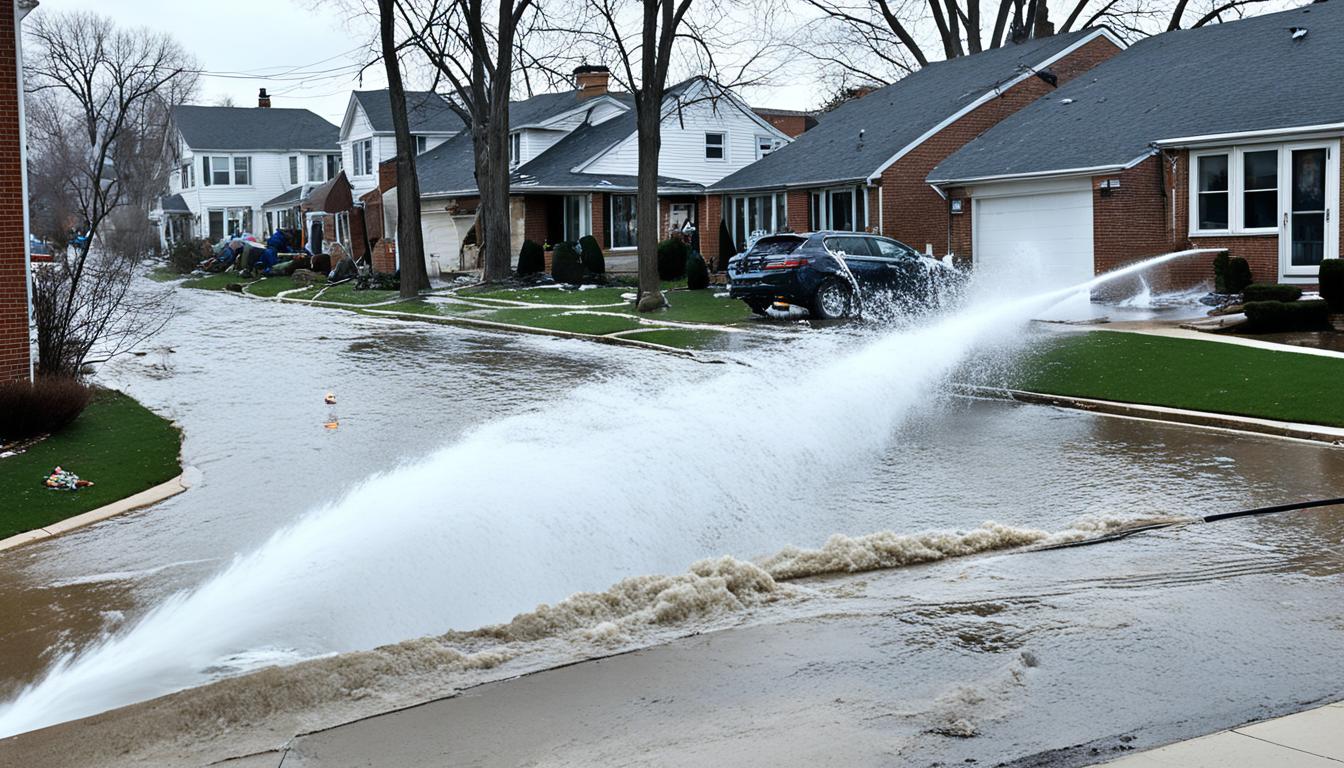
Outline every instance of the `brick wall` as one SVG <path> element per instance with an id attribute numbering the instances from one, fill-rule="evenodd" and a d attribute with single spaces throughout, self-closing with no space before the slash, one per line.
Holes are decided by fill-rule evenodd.
<path id="1" fill-rule="evenodd" d="M 697 212 L 700 229 L 700 243 L 702 255 L 710 266 L 711 270 L 721 271 L 724 265 L 720 264 L 719 241 L 720 226 L 722 221 L 722 195 L 706 195 L 700 199 L 699 208 Z"/>
<path id="2" fill-rule="evenodd" d="M 592 198 L 592 204 L 591 217 L 593 234 L 601 249 L 605 252 L 608 248 L 608 242 L 610 229 L 608 225 L 606 215 L 608 196 L 604 193 L 593 193 Z"/>
<path id="3" fill-rule="evenodd" d="M 790 137 L 795 138 L 805 132 L 808 128 L 808 122 L 811 118 L 805 115 L 762 114 L 761 117 L 781 132 Z"/>
<path id="4" fill-rule="evenodd" d="M 16 57 L 16 22 L 13 2 L 0 3 L 0 382 L 27 378 L 30 374 L 30 341 L 27 288 L 27 252 L 24 214 L 23 169 L 21 163 L 21 129 L 19 111 Z"/>
<path id="5" fill-rule="evenodd" d="M 524 237 L 545 246 L 547 239 L 546 202 L 546 198 L 541 196 L 524 196 Z"/>
<path id="6" fill-rule="evenodd" d="M 925 182 L 930 171 L 941 161 L 970 141 L 1002 120 L 1055 89 L 1038 77 L 1028 77 L 999 96 L 969 113 L 932 137 L 888 168 L 881 176 L 882 196 L 881 219 L 874 215 L 869 222 L 871 228 L 881 222 L 882 232 L 922 251 L 927 243 L 933 243 L 937 256 L 947 252 L 949 241 L 949 215 L 947 202 Z M 1050 66 L 1061 85 L 1119 52 L 1119 48 L 1105 38 L 1097 38 Z M 965 251 L 951 250 L 959 256 L 969 256 L 969 238 L 965 238 Z M 962 226 L 968 229 L 970 224 L 952 221 L 953 227 Z M 870 191 L 870 205 L 875 201 L 875 191 Z M 957 216 L 968 221 L 969 212 Z"/>
<path id="7" fill-rule="evenodd" d="M 787 218 L 789 228 L 796 232 L 807 232 L 810 228 L 810 193 L 806 190 L 793 190 L 786 193 Z"/>

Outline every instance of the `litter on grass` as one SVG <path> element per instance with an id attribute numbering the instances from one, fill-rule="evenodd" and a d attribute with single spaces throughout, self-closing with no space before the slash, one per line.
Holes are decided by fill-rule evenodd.
<path id="1" fill-rule="evenodd" d="M 63 470 L 60 466 L 56 466 L 44 481 L 46 487 L 53 490 L 76 491 L 82 488 L 92 486 L 93 482 L 81 479 L 77 474 Z"/>

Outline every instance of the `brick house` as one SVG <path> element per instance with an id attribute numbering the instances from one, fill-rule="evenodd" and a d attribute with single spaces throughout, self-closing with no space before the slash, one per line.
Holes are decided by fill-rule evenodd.
<path id="1" fill-rule="evenodd" d="M 879 88 L 849 101 L 822 116 L 817 125 L 780 150 L 712 185 L 709 190 L 738 249 L 753 231 L 874 231 L 901 240 L 920 250 L 943 250 L 952 216 L 949 203 L 924 181 L 930 170 L 942 160 L 998 122 L 1120 52 L 1123 44 L 1108 30 L 1101 28 L 1033 39 L 976 54 L 931 64 L 891 85 Z"/>
<path id="2" fill-rule="evenodd" d="M 606 67 L 584 65 L 575 70 L 575 89 L 514 102 L 510 106 L 511 252 L 516 256 L 525 238 L 547 245 L 593 235 L 607 253 L 608 270 L 634 270 L 636 237 L 637 141 L 633 100 L 629 94 L 609 91 Z M 660 215 L 657 225 L 660 235 L 687 222 L 711 221 L 705 210 L 705 187 L 791 141 L 789 136 L 752 110 L 739 97 L 705 78 L 693 78 L 669 87 L 665 96 L 659 183 Z M 430 274 L 476 268 L 474 228 L 478 201 L 471 134 L 464 131 L 417 157 L 425 254 Z M 384 178 L 381 188 L 383 229 L 390 239 L 395 234 L 396 204 L 395 187 Z M 702 247 L 717 233 L 706 231 Z"/>
<path id="3" fill-rule="evenodd" d="M 1341 250 L 1339 162 L 1344 125 L 1344 101 L 1331 84 L 1342 68 L 1338 51 L 1344 48 L 1344 5 L 1318 2 L 1303 8 L 1195 29 L 1168 32 L 1143 41 L 996 126 L 933 169 L 927 179 L 962 206 L 951 232 L 952 250 L 987 270 L 1034 273 L 1034 279 L 1067 284 L 1145 257 L 1195 248 L 1222 248 L 1249 261 L 1256 281 L 1314 284 L 1320 261 L 1338 257 Z M 1148 280 L 1163 289 L 1193 287 L 1211 281 L 1209 257 L 1190 257 L 1156 271 Z"/>
<path id="4" fill-rule="evenodd" d="M 30 0 L 10 0 L 0 5 L 0 159 L 0 233 L 0 382 L 32 378 L 33 370 L 30 337 L 29 262 L 26 176 L 21 71 L 20 22 L 37 3 Z"/>

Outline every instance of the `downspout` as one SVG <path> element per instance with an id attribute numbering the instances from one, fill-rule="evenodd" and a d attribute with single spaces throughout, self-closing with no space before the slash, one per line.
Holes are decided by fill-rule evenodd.
<path id="1" fill-rule="evenodd" d="M 12 0 L 15 18 L 14 22 L 17 94 L 20 150 L 20 166 L 23 221 L 25 286 L 27 298 L 27 327 L 29 334 L 29 380 L 34 379 L 35 369 L 31 339 L 33 316 L 32 277 L 31 256 L 31 241 L 29 199 L 27 167 L 28 156 L 25 105 L 21 22 L 38 4 L 36 0 L 22 3 L 17 0 Z"/>
<path id="2" fill-rule="evenodd" d="M 945 256 L 952 254 L 952 212 L 951 208 L 952 204 L 951 199 L 938 184 L 930 184 L 931 188 L 946 202 L 946 243 Z"/>

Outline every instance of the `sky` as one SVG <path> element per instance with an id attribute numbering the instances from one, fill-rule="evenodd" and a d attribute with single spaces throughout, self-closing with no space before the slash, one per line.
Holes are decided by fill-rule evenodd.
<path id="1" fill-rule="evenodd" d="M 343 117 L 351 90 L 380 88 L 386 85 L 381 62 L 359 74 L 365 48 L 375 31 L 370 20 L 349 19 L 341 3 L 321 0 L 43 0 L 35 13 L 63 10 L 89 11 L 112 17 L 123 27 L 147 27 L 171 33 L 198 61 L 205 74 L 201 77 L 198 104 L 214 104 L 227 95 L 239 106 L 255 106 L 259 88 L 266 87 L 271 96 L 273 107 L 307 108 L 338 125 Z M 744 95 L 752 105 L 794 109 L 814 108 L 818 100 L 815 85 L 794 80 L 786 85 L 757 88 Z M 234 27 L 229 20 L 245 22 Z"/>

